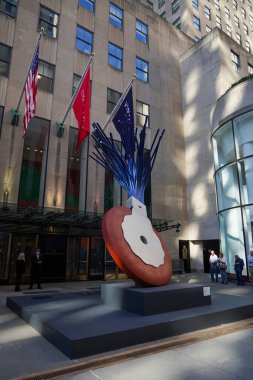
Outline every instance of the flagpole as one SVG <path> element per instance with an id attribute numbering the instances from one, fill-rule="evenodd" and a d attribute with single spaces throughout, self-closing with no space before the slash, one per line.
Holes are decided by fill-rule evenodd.
<path id="1" fill-rule="evenodd" d="M 26 84 L 29 74 L 32 62 L 33 62 L 33 59 L 35 54 L 36 48 L 44 32 L 44 28 L 42 28 L 44 27 L 40 28 L 40 32 L 35 46 L 34 53 L 31 60 L 28 70 L 26 78 L 24 82 L 23 88 L 19 99 L 18 104 L 15 110 L 15 112 L 19 113 L 18 112 L 19 108 L 23 95 L 23 94 L 25 90 Z"/>
<path id="2" fill-rule="evenodd" d="M 103 130 L 105 130 L 118 110 L 122 103 L 124 99 L 125 95 L 131 86 L 136 77 L 136 74 L 134 74 L 129 83 L 127 87 L 123 93 L 122 94 L 120 98 L 117 103 L 112 112 L 109 116 L 107 120 L 102 129 Z"/>
<path id="3" fill-rule="evenodd" d="M 78 91 L 82 83 L 85 76 L 92 61 L 94 58 L 95 54 L 94 52 L 92 53 L 87 65 L 81 78 L 78 85 L 75 90 L 74 94 L 73 94 L 67 107 L 61 122 L 60 125 L 63 125 L 69 111 L 75 98 Z"/>

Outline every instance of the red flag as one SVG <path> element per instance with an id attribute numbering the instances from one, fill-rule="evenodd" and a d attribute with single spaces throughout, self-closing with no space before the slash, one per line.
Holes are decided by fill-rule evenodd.
<path id="1" fill-rule="evenodd" d="M 38 65 L 39 47 L 39 43 L 38 41 L 29 71 L 27 79 L 25 86 L 25 112 L 23 120 L 24 129 L 23 130 L 23 136 L 24 138 L 30 119 L 35 115 L 36 111 L 36 103 L 37 91 L 38 69 Z"/>
<path id="2" fill-rule="evenodd" d="M 78 137 L 77 142 L 76 149 L 80 146 L 81 142 L 89 135 L 90 131 L 90 67 L 89 67 L 73 103 L 73 110 L 78 123 Z"/>

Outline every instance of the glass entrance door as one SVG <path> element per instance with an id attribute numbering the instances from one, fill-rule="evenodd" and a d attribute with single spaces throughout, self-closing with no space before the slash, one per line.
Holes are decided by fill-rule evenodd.
<path id="1" fill-rule="evenodd" d="M 23 252 L 25 253 L 26 261 L 26 268 L 25 273 L 22 278 L 22 282 L 25 283 L 29 283 L 30 269 L 30 258 L 32 253 L 36 248 L 36 235 L 16 235 L 13 237 L 13 241 L 11 255 L 10 276 L 10 282 L 14 284 L 15 278 L 16 264 L 16 260 L 18 253 Z"/>
<path id="2" fill-rule="evenodd" d="M 105 250 L 105 246 L 104 241 L 102 237 L 91 237 L 89 263 L 89 280 L 102 280 L 104 277 L 104 270 Z"/>

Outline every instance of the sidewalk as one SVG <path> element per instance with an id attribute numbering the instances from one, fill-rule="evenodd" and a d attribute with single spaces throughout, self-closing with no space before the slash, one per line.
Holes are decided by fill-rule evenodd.
<path id="1" fill-rule="evenodd" d="M 69 282 L 63 283 L 43 284 L 43 289 L 30 291 L 23 285 L 23 292 L 17 293 L 13 292 L 14 286 L 0 286 L 0 353 L 1 373 L 0 378 L 3 380 L 9 380 L 15 377 L 39 371 L 61 367 L 67 364 L 76 363 L 83 360 L 71 360 L 68 358 L 35 331 L 31 326 L 27 324 L 5 306 L 6 297 L 16 295 L 24 296 L 33 293 L 38 294 L 76 292 L 87 290 L 96 291 L 100 288 L 101 281 L 95 282 Z M 238 287 L 234 284 L 224 285 L 213 283 L 211 287 L 212 300 L 213 304 L 218 303 L 220 308 L 225 307 L 232 308 L 236 306 L 241 306 L 253 304 L 253 287 L 249 285 L 242 287 Z M 199 283 L 210 286 L 210 274 L 192 274 L 174 276 L 175 281 L 189 283 Z"/>

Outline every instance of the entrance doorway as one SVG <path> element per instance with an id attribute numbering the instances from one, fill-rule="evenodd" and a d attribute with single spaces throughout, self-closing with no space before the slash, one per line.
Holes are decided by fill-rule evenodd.
<path id="1" fill-rule="evenodd" d="M 205 273 L 209 273 L 210 272 L 210 268 L 209 259 L 211 250 L 214 250 L 217 255 L 218 255 L 220 248 L 220 241 L 218 240 L 203 240 L 203 253 L 204 271 Z"/>
<path id="2" fill-rule="evenodd" d="M 22 283 L 29 283 L 30 271 L 30 259 L 33 252 L 35 251 L 36 247 L 36 235 L 20 235 L 18 234 L 13 236 L 13 240 L 11 256 L 10 274 L 9 279 L 10 283 L 14 283 L 15 282 L 16 270 L 16 260 L 18 253 L 23 252 L 25 253 L 26 262 L 25 273 L 22 278 Z"/>
<path id="3" fill-rule="evenodd" d="M 41 247 L 41 251 L 44 255 L 44 260 L 42 272 L 42 282 L 58 282 L 65 281 L 66 269 L 67 240 L 67 236 L 53 235 L 47 235 L 43 236 L 40 236 L 40 242 L 39 246 Z"/>
<path id="4" fill-rule="evenodd" d="M 186 273 L 190 273 L 191 271 L 190 251 L 189 246 L 189 241 L 179 240 L 179 257 L 182 261 L 183 259 L 184 271 Z"/>

